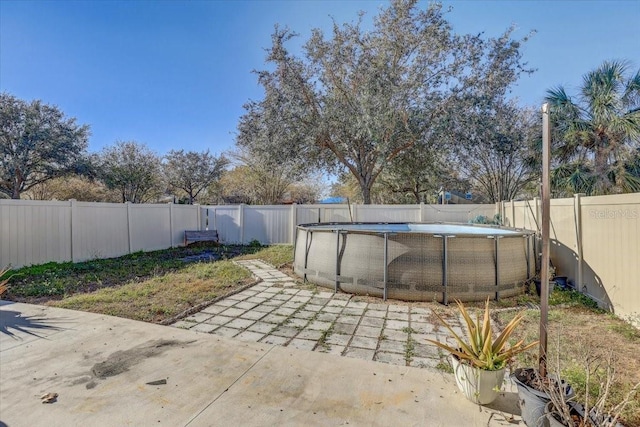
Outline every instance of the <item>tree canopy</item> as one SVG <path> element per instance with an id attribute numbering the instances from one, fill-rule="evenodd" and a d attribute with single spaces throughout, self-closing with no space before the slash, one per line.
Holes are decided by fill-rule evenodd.
<path id="1" fill-rule="evenodd" d="M 255 114 L 270 118 L 271 138 L 238 139 L 242 145 L 260 145 L 262 150 L 280 151 L 289 156 L 296 155 L 307 164 L 317 163 L 328 169 L 347 170 L 358 182 L 365 203 L 371 203 L 371 189 L 383 170 L 397 157 L 414 146 L 429 142 L 423 137 L 438 115 L 448 108 L 449 104 L 465 97 L 492 98 L 501 97 L 524 69 L 519 49 L 521 41 L 511 39 L 511 28 L 498 38 L 486 38 L 481 35 L 459 35 L 454 33 L 440 4 L 431 4 L 423 11 L 415 0 L 395 0 L 376 17 L 371 30 L 363 30 L 360 20 L 354 23 L 333 26 L 331 37 L 327 38 L 321 30 L 315 29 L 298 57 L 285 48 L 295 34 L 286 29 L 276 27 L 266 61 L 274 71 L 258 71 L 258 78 L 265 91 L 265 98 L 259 103 L 248 104 L 246 114 L 240 124 L 252 122 L 245 119 Z"/>
<path id="2" fill-rule="evenodd" d="M 109 189 L 115 189 L 119 191 L 122 202 L 141 203 L 156 201 L 165 188 L 162 180 L 161 165 L 161 158 L 143 144 L 133 141 L 121 141 L 110 147 L 105 147 L 99 156 L 99 161 L 100 176 Z"/>
<path id="3" fill-rule="evenodd" d="M 168 184 L 175 191 L 183 192 L 187 196 L 189 204 L 193 204 L 197 199 L 201 192 L 211 186 L 215 181 L 219 180 L 229 162 L 224 156 L 217 157 L 208 151 L 198 152 L 179 150 L 171 150 L 165 157 L 165 162 L 163 166 L 164 173 Z"/>
<path id="4" fill-rule="evenodd" d="M 18 200 L 22 193 L 37 185 L 57 177 L 84 171 L 87 165 L 85 158 L 88 143 L 89 129 L 88 125 L 77 125 L 75 118 L 68 118 L 58 107 L 45 104 L 38 100 L 26 102 L 6 93 L 0 93 L 0 193 Z"/>
<path id="5" fill-rule="evenodd" d="M 553 181 L 556 192 L 583 193 L 590 195 L 640 191 L 640 175 L 635 174 L 633 166 L 640 143 L 640 70 L 629 75 L 629 64 L 622 61 L 606 61 L 597 68 L 584 75 L 578 96 L 573 99 L 562 86 L 548 90 L 546 100 L 550 104 L 554 130 L 554 157 L 556 161 L 553 177 Z"/>

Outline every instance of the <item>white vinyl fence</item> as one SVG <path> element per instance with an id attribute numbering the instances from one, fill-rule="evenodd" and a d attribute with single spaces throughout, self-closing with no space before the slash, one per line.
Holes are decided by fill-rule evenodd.
<path id="1" fill-rule="evenodd" d="M 0 199 L 0 266 L 18 267 L 51 262 L 82 261 L 90 259 L 115 257 L 134 252 L 156 250 L 182 245 L 185 230 L 217 229 L 222 243 L 248 243 L 255 239 L 263 244 L 293 243 L 295 228 L 299 224 L 325 222 L 466 222 L 480 215 L 492 217 L 496 211 L 495 205 L 301 205 L 252 206 L 246 205 L 232 205 L 210 206 L 163 204 L 115 204 L 107 203 L 10 200 Z"/>

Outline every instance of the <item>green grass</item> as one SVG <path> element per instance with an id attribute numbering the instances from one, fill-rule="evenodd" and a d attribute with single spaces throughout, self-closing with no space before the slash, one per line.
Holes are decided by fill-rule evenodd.
<path id="1" fill-rule="evenodd" d="M 293 263 L 293 246 L 289 245 L 271 245 L 273 246 L 261 247 L 257 252 L 250 254 L 242 255 L 237 259 L 260 259 L 274 266 L 279 267 Z"/>
<path id="2" fill-rule="evenodd" d="M 106 314 L 139 320 L 158 322 L 168 319 L 189 308 L 231 292 L 252 281 L 251 274 L 244 268 L 232 263 L 231 259 L 259 258 L 274 265 L 281 265 L 292 262 L 293 254 L 292 246 L 281 245 L 266 247 L 256 245 L 240 246 L 226 245 L 218 248 L 207 244 L 195 244 L 188 247 L 149 252 L 139 252 L 113 259 L 94 260 L 78 263 L 51 263 L 27 267 L 12 271 L 6 298 L 14 301 L 45 304 L 60 307 Z M 206 250 L 222 257 L 221 261 L 186 263 L 181 258 L 199 254 Z"/>

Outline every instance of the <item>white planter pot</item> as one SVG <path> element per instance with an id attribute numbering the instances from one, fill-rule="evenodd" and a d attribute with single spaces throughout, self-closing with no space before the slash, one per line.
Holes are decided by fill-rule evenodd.
<path id="1" fill-rule="evenodd" d="M 501 388 L 504 378 L 505 368 L 495 371 L 482 370 L 460 362 L 458 358 L 451 356 L 454 373 L 458 387 L 469 400 L 478 404 L 488 404 L 494 401 L 497 397 Z"/>

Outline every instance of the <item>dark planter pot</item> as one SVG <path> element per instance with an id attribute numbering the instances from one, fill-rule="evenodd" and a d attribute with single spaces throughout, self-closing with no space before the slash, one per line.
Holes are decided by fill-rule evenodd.
<path id="1" fill-rule="evenodd" d="M 536 292 L 539 297 L 541 296 L 541 281 L 536 279 L 534 282 L 536 288 Z M 552 292 L 555 285 L 555 282 L 553 281 L 549 281 L 549 294 Z"/>
<path id="2" fill-rule="evenodd" d="M 558 276 L 554 278 L 554 281 L 555 283 L 560 289 L 565 290 L 569 288 L 568 279 L 566 276 Z"/>
<path id="3" fill-rule="evenodd" d="M 545 416 L 549 427 L 573 427 L 573 424 L 569 425 L 562 420 L 557 419 L 552 413 L 553 404 L 549 401 L 545 407 Z M 575 402 L 567 402 L 571 415 L 576 415 L 584 419 L 585 417 L 585 413 L 584 406 Z M 590 415 L 591 425 L 597 426 L 602 425 L 606 422 L 609 424 L 612 420 L 607 416 L 597 416 L 591 411 Z M 617 422 L 615 424 L 616 427 L 623 427 L 621 423 Z"/>
<path id="4" fill-rule="evenodd" d="M 534 369 L 530 368 L 525 369 L 519 368 L 514 371 L 511 375 L 511 379 L 515 382 L 518 390 L 519 404 L 521 411 L 521 416 L 524 423 L 529 427 L 541 427 L 546 426 L 545 407 L 550 400 L 547 393 L 531 387 L 523 381 L 530 376 Z M 565 397 L 568 401 L 575 393 L 571 387 L 562 381 L 562 387 L 565 392 Z"/>

